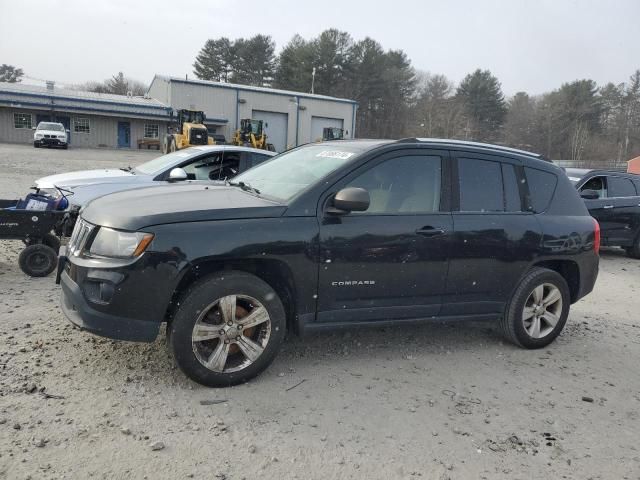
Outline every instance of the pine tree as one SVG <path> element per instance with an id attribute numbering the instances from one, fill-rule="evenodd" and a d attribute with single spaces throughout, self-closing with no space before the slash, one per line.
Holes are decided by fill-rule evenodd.
<path id="1" fill-rule="evenodd" d="M 490 71 L 477 69 L 476 71 L 466 76 L 457 88 L 456 96 L 463 106 L 467 117 L 466 138 L 484 141 L 494 141 L 500 138 L 500 128 L 503 124 L 507 109 L 499 81 Z"/>

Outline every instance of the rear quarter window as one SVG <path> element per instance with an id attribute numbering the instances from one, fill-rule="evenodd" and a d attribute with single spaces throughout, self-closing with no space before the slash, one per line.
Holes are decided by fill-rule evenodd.
<path id="1" fill-rule="evenodd" d="M 524 167 L 527 184 L 529 188 L 529 201 L 530 209 L 537 213 L 545 211 L 548 207 L 554 194 L 558 180 L 556 174 L 528 167 Z"/>

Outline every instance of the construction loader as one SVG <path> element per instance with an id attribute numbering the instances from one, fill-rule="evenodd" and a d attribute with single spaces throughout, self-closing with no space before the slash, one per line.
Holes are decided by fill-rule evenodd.
<path id="1" fill-rule="evenodd" d="M 170 129 L 171 132 L 166 135 L 163 142 L 163 153 L 175 152 L 175 151 L 197 145 L 215 145 L 214 139 L 209 136 L 207 129 L 204 124 L 205 118 L 204 112 L 184 109 L 178 111 L 176 126 Z"/>
<path id="2" fill-rule="evenodd" d="M 322 141 L 338 140 L 342 140 L 344 137 L 344 131 L 342 128 L 332 127 L 323 128 L 323 134 Z"/>
<path id="3" fill-rule="evenodd" d="M 240 128 L 235 133 L 233 137 L 232 144 L 239 146 L 245 146 L 272 151 L 276 151 L 273 144 L 267 143 L 267 136 L 263 128 L 263 120 L 247 119 L 242 119 L 240 122 Z"/>

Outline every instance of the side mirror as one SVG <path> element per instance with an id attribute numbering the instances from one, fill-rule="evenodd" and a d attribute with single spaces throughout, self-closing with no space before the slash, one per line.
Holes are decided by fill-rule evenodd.
<path id="1" fill-rule="evenodd" d="M 370 197 L 368 191 L 362 188 L 348 187 L 337 192 L 332 201 L 332 208 L 328 212 L 337 214 L 344 213 L 348 213 L 354 211 L 366 211 L 370 205 Z"/>
<path id="2" fill-rule="evenodd" d="M 169 174 L 168 181 L 170 182 L 183 181 L 188 179 L 188 176 L 185 170 L 182 168 L 177 167 L 172 169 Z"/>
<path id="3" fill-rule="evenodd" d="M 587 190 L 583 190 L 580 194 L 581 198 L 589 200 L 593 200 L 601 198 L 598 192 L 599 191 L 588 189 Z"/>
<path id="4" fill-rule="evenodd" d="M 32 126 L 31 128 L 32 130 L 36 130 L 36 126 Z"/>
<path id="5" fill-rule="evenodd" d="M 70 130 L 68 129 L 66 129 L 66 133 L 69 134 L 70 134 Z"/>

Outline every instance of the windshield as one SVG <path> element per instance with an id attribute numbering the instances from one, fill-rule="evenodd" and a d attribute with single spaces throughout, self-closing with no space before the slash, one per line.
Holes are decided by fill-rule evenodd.
<path id="1" fill-rule="evenodd" d="M 64 131 L 64 127 L 60 124 L 56 123 L 42 122 L 38 125 L 37 130 L 61 131 Z"/>
<path id="2" fill-rule="evenodd" d="M 260 191 L 261 194 L 283 201 L 290 200 L 311 185 L 316 183 L 343 165 L 351 161 L 361 151 L 357 148 L 343 146 L 333 149 L 325 145 L 314 145 L 299 148 L 279 155 L 268 161 L 257 166 L 234 178 L 234 183 L 243 182 Z"/>
<path id="3" fill-rule="evenodd" d="M 150 175 L 162 172 L 163 171 L 170 166 L 174 164 L 178 164 L 202 153 L 202 151 L 198 149 L 190 149 L 188 150 L 178 151 L 161 156 L 140 165 L 135 168 L 135 171 L 142 174 Z"/>

